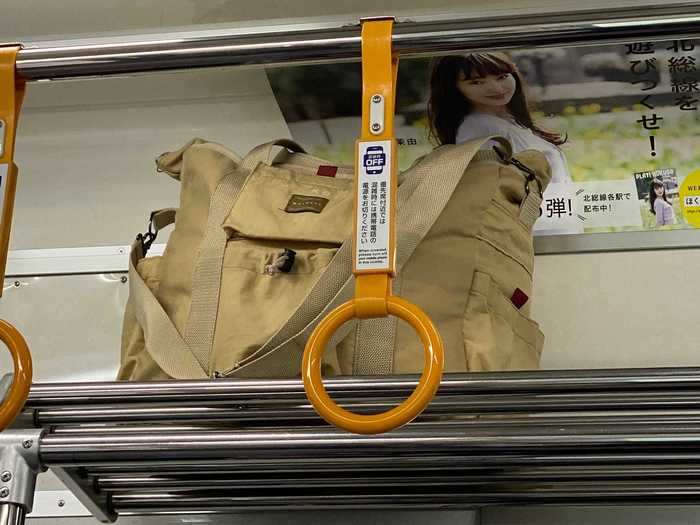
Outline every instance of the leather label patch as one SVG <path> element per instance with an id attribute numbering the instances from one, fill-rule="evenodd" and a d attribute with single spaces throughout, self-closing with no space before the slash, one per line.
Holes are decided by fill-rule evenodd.
<path id="1" fill-rule="evenodd" d="M 320 165 L 317 169 L 317 176 L 335 177 L 339 168 L 335 166 L 325 165 Z"/>
<path id="2" fill-rule="evenodd" d="M 321 213 L 324 208 L 329 201 L 328 199 L 321 197 L 296 194 L 292 194 L 284 210 L 286 213 L 299 213 L 306 212 Z"/>
<path id="3" fill-rule="evenodd" d="M 526 293 L 519 288 L 516 288 L 511 298 L 511 300 L 515 307 L 518 309 L 522 308 L 528 300 L 529 298 Z"/>

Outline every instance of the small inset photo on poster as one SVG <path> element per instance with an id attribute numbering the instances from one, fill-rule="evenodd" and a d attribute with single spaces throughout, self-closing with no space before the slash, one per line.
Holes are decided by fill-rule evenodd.
<path id="1" fill-rule="evenodd" d="M 679 198 L 679 185 L 676 170 L 671 168 L 658 169 L 634 173 L 634 179 L 640 206 L 644 229 L 682 227 L 683 223 Z"/>

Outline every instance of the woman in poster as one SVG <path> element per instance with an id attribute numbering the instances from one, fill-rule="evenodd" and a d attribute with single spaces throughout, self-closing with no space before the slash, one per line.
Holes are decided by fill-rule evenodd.
<path id="1" fill-rule="evenodd" d="M 545 130 L 534 122 L 529 109 L 523 80 L 515 65 L 504 53 L 473 53 L 469 55 L 441 57 L 434 63 L 431 75 L 431 91 L 428 110 L 432 138 L 440 144 L 457 144 L 488 135 L 498 135 L 508 138 L 516 153 L 528 149 L 540 150 L 545 155 L 552 169 L 552 183 L 572 182 L 565 156 L 559 147 L 566 139 L 557 133 Z"/>
<path id="2" fill-rule="evenodd" d="M 675 213 L 672 206 L 668 201 L 664 183 L 658 179 L 652 179 L 649 190 L 650 212 L 656 216 L 656 227 L 674 224 L 676 223 Z"/>

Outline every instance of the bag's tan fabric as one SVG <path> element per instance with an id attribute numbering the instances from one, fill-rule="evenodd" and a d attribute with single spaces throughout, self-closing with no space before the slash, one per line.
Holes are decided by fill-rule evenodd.
<path id="1" fill-rule="evenodd" d="M 182 184 L 180 207 L 163 257 L 141 259 L 138 253 L 132 256 L 131 293 L 124 323 L 120 378 L 137 380 L 232 375 L 251 377 L 288 377 L 297 375 L 306 337 L 329 309 L 352 295 L 350 235 L 353 197 L 352 168 L 341 168 L 335 178 L 316 175 L 318 165 L 332 164 L 299 152 L 304 150 L 287 140 L 281 144 L 297 153 L 284 150 L 271 161 L 274 143 L 259 146 L 243 160 L 222 146 L 196 139 L 177 151 L 159 156 L 158 166 Z M 393 291 L 420 306 L 433 318 L 446 344 L 446 371 L 525 369 L 537 367 L 544 337 L 529 316 L 529 301 L 518 311 L 509 298 L 517 287 L 531 297 L 533 257 L 531 230 L 540 196 L 524 172 L 479 149 L 483 141 L 438 148 L 400 176 L 397 260 L 399 269 Z M 325 356 L 325 374 L 363 374 L 419 372 L 423 363 L 421 343 L 409 327 L 391 318 L 347 323 L 331 342 Z M 535 172 L 542 188 L 549 181 L 549 169 L 541 153 L 530 151 L 516 157 Z M 297 254 L 289 274 L 274 270 L 284 249 L 293 249 Z M 298 212 L 288 206 L 293 195 L 314 197 L 311 210 Z M 312 208 L 327 199 L 318 214 Z"/>

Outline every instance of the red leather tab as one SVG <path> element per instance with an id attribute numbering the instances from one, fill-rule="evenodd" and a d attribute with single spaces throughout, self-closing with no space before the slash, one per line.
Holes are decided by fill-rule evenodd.
<path id="1" fill-rule="evenodd" d="M 516 288 L 511 298 L 512 303 L 519 309 L 524 305 L 525 305 L 529 298 L 528 295 L 519 288 Z"/>
<path id="2" fill-rule="evenodd" d="M 337 166 L 324 165 L 320 165 L 317 170 L 317 176 L 335 177 L 338 170 Z"/>

